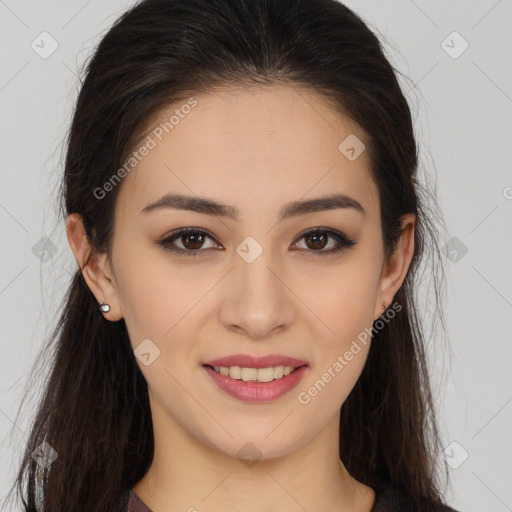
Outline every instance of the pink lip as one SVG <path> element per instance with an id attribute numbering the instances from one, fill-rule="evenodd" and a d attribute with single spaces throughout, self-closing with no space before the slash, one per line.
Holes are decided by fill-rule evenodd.
<path id="1" fill-rule="evenodd" d="M 241 354 L 237 354 L 205 362 L 204 365 L 229 367 L 233 366 L 237 366 L 249 368 L 264 368 L 276 366 L 292 366 L 296 368 L 309 364 L 305 361 L 286 356 L 273 354 L 261 357 L 257 357 Z"/>
<path id="2" fill-rule="evenodd" d="M 287 393 L 297 385 L 308 369 L 308 365 L 299 367 L 291 373 L 279 379 L 268 382 L 246 381 L 234 379 L 228 376 L 224 376 L 209 366 L 203 365 L 203 367 L 213 380 L 218 387 L 231 396 L 239 400 L 258 403 L 269 402 L 277 399 Z M 236 366 L 233 364 L 227 365 L 223 364 L 221 366 Z M 248 366 L 245 362 L 244 367 L 256 367 L 254 366 Z M 215 362 L 224 360 L 215 360 Z M 293 366 L 292 364 L 287 366 Z"/>

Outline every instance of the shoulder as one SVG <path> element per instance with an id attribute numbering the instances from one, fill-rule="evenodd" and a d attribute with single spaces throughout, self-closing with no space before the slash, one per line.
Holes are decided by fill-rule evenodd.
<path id="1" fill-rule="evenodd" d="M 118 506 L 115 512 L 153 512 L 145 504 L 135 492 L 130 489 L 124 492 L 120 497 L 118 502 Z"/>
<path id="2" fill-rule="evenodd" d="M 394 488 L 388 483 L 378 480 L 372 484 L 376 495 L 374 504 L 370 512 L 412 512 L 418 510 L 416 506 L 409 500 L 405 494 Z M 443 504 L 436 507 L 432 505 L 423 507 L 425 512 L 460 512 L 446 505 Z"/>

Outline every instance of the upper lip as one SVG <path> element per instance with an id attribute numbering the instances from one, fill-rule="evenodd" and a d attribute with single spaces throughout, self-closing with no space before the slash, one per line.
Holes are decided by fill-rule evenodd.
<path id="1" fill-rule="evenodd" d="M 290 366 L 296 368 L 309 364 L 305 361 L 283 355 L 273 354 L 258 357 L 244 354 L 236 354 L 208 361 L 202 364 L 207 365 L 221 367 L 229 367 L 236 366 L 250 368 L 262 368 L 278 366 Z"/>

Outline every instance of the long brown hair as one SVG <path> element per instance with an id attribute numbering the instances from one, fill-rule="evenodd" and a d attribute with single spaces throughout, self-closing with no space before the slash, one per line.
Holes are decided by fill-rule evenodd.
<path id="1" fill-rule="evenodd" d="M 441 502 L 440 439 L 427 366 L 426 341 L 417 294 L 420 262 L 431 262 L 436 299 L 442 292 L 443 262 L 437 242 L 436 222 L 439 218 L 435 201 L 418 179 L 418 156 L 410 108 L 400 88 L 396 72 L 387 59 L 378 38 L 356 14 L 336 0 L 143 0 L 121 16 L 101 41 L 86 67 L 66 144 L 65 169 L 61 193 L 63 219 L 70 213 L 80 213 L 93 248 L 100 252 L 111 251 L 114 206 L 120 185 L 101 198 L 97 192 L 123 164 L 154 114 L 171 103 L 222 84 L 235 86 L 284 84 L 306 86 L 320 93 L 365 130 L 372 174 L 379 190 L 382 233 L 386 259 L 391 255 L 399 237 L 401 215 L 416 214 L 415 251 L 407 276 L 392 301 L 403 309 L 382 328 L 375 330 L 368 358 L 358 382 L 341 408 L 339 454 L 351 475 L 369 486 L 383 481 L 406 494 L 415 510 L 426 512 Z M 79 269 L 71 281 L 56 328 L 43 352 L 50 366 L 41 401 L 33 422 L 16 482 L 25 512 L 45 511 L 108 512 L 114 510 L 119 496 L 138 482 L 148 470 L 153 457 L 153 433 L 146 381 L 137 366 L 124 321 L 105 321 Z M 47 468 L 37 463 L 31 453 L 45 441 L 59 456 Z"/>

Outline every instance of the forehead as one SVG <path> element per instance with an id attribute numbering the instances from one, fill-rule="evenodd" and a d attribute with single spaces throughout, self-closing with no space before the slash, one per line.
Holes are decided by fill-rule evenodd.
<path id="1" fill-rule="evenodd" d="M 242 215 L 258 215 L 263 207 L 272 207 L 307 196 L 313 197 L 336 191 L 354 196 L 363 204 L 378 201 L 377 190 L 369 172 L 369 159 L 364 147 L 366 135 L 354 121 L 335 110 L 323 96 L 310 89 L 279 85 L 244 88 L 219 88 L 206 94 L 193 95 L 162 110 L 148 122 L 145 134 L 134 150 L 146 145 L 150 148 L 124 179 L 118 200 L 119 207 L 127 214 L 136 210 L 136 215 L 148 203 L 169 192 L 212 197 L 226 203 L 236 203 Z M 347 158 L 346 145 L 355 147 L 357 159 Z"/>

